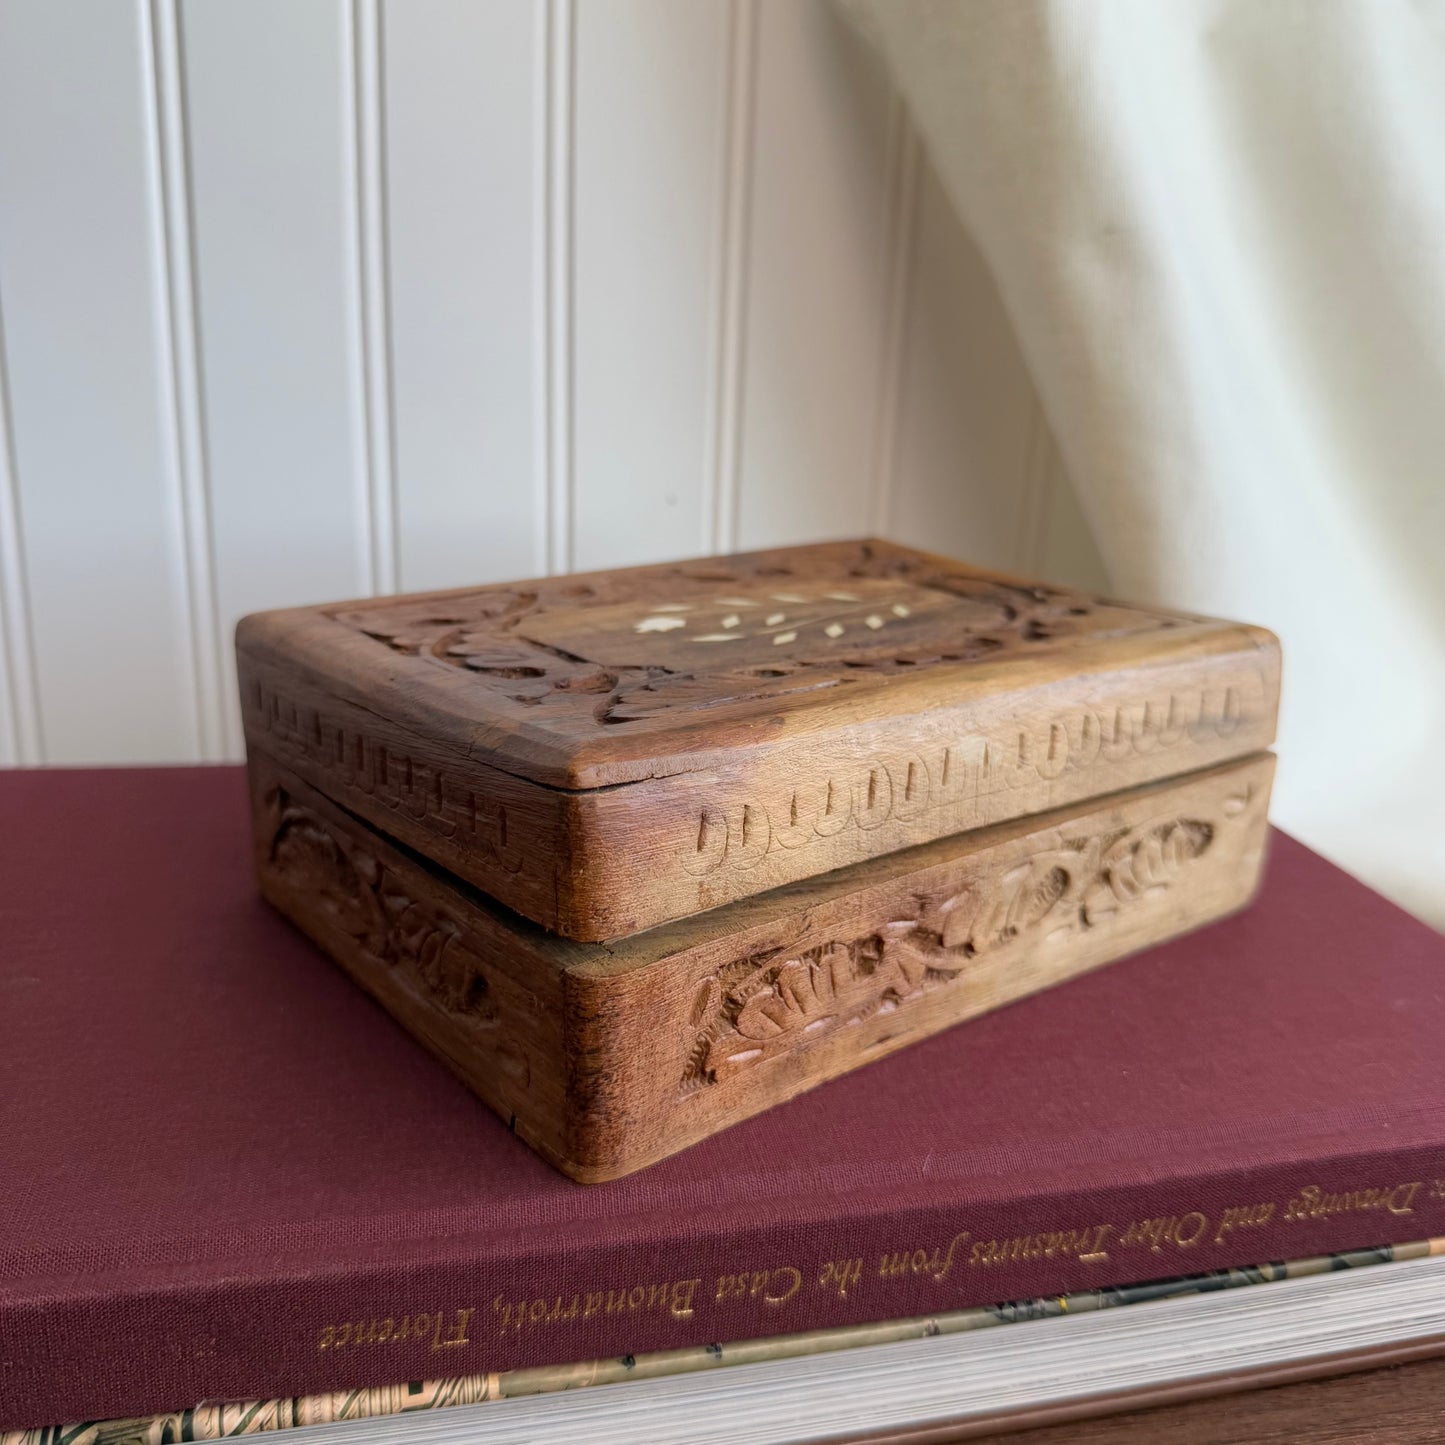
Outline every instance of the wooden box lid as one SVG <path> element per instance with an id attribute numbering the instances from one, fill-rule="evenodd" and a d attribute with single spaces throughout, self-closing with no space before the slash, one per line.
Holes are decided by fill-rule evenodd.
<path id="1" fill-rule="evenodd" d="M 1210 765 L 1268 747 L 1274 736 L 1279 674 L 1278 640 L 1262 628 L 1131 606 L 977 569 L 888 542 L 848 541 L 518 583 L 253 614 L 238 625 L 237 653 L 248 748 L 276 756 L 334 801 L 546 928 L 583 941 L 612 938 L 911 845 Z"/>

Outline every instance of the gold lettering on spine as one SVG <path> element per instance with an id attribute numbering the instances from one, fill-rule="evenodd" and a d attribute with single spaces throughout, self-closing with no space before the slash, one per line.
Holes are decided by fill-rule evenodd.
<path id="1" fill-rule="evenodd" d="M 1202 1212 L 1194 1211 L 1176 1222 L 1174 1230 L 1174 1242 L 1181 1250 L 1193 1247 L 1207 1230 L 1209 1221 Z"/>
<path id="2" fill-rule="evenodd" d="M 970 1235 L 965 1231 L 955 1235 L 950 1242 L 942 1264 L 932 1275 L 935 1281 L 940 1283 L 947 1278 L 953 1267 L 956 1248 L 968 1242 Z"/>
<path id="3" fill-rule="evenodd" d="M 673 1318 L 684 1319 L 693 1315 L 694 1292 L 702 1280 L 694 1278 L 645 1284 L 622 1284 L 603 1289 L 575 1292 L 570 1298 L 564 1294 L 511 1303 L 501 1294 L 493 1300 L 494 1323 L 499 1335 L 586 1320 L 596 1315 L 622 1315 L 645 1311 L 666 1314 Z M 467 1325 L 473 1310 L 457 1311 L 457 1320 L 446 1337 L 439 1335 L 440 1347 L 466 1343 Z"/>
<path id="4" fill-rule="evenodd" d="M 764 1303 L 771 1306 L 781 1306 L 790 1300 L 798 1291 L 802 1282 L 802 1274 L 796 1267 L 786 1266 L 769 1271 L 765 1281 L 762 1297 Z"/>
<path id="5" fill-rule="evenodd" d="M 1395 1215 L 1412 1214 L 1414 1199 L 1423 1181 L 1416 1181 L 1406 1184 L 1361 1189 L 1331 1193 L 1316 1185 L 1306 1187 L 1286 1205 L 1283 1217 L 1287 1220 L 1311 1220 L 1342 1213 L 1382 1210 Z"/>
<path id="6" fill-rule="evenodd" d="M 850 1289 L 858 1286 L 862 1277 L 863 1261 L 860 1257 L 844 1260 L 828 1261 L 824 1266 L 818 1278 L 819 1288 L 830 1288 L 836 1291 L 840 1299 L 846 1299 Z"/>
<path id="7" fill-rule="evenodd" d="M 755 1298 L 770 1306 L 780 1306 L 792 1298 L 801 1287 L 803 1276 L 801 1271 L 794 1266 L 783 1266 L 764 1269 L 719 1275 L 714 1298 L 715 1305 Z"/>
<path id="8" fill-rule="evenodd" d="M 1263 1227 L 1274 1218 L 1276 1207 L 1275 1202 L 1265 1202 L 1259 1204 L 1227 1207 L 1224 1212 L 1217 1229 L 1213 1242 L 1221 1245 L 1228 1234 L 1237 1229 Z"/>
<path id="9" fill-rule="evenodd" d="M 427 1340 L 432 1351 L 465 1346 L 469 1343 L 469 1329 L 474 1307 L 455 1308 L 450 1314 L 444 1310 L 403 1315 L 398 1322 L 394 1315 L 325 1326 L 318 1336 L 317 1349 L 321 1351 L 368 1345 L 396 1344 L 411 1340 Z M 512 1319 L 513 1306 L 506 1305 L 499 1295 L 493 1308 L 507 1323 Z"/>
<path id="10" fill-rule="evenodd" d="M 1414 1197 L 1421 1186 L 1421 1182 L 1418 1181 L 1399 1186 L 1391 1192 L 1385 1207 L 1393 1214 L 1405 1214 L 1412 1213 Z"/>
<path id="11" fill-rule="evenodd" d="M 889 1289 L 923 1279 L 942 1286 L 957 1270 L 998 1268 L 1054 1259 L 1074 1259 L 1085 1265 L 1108 1263 L 1113 1252 L 1134 1248 L 1158 1254 L 1223 1243 L 1235 1230 L 1321 1218 L 1333 1213 L 1375 1211 L 1400 1216 L 1415 1214 L 1423 1188 L 1430 1205 L 1445 1204 L 1445 1180 L 1390 1183 L 1331 1192 L 1314 1183 L 1296 1190 L 1282 1208 L 1273 1200 L 1227 1205 L 1213 1215 L 1197 1209 L 1136 1219 L 1121 1230 L 1109 1221 L 980 1240 L 960 1229 L 946 1243 L 906 1241 L 879 1254 L 876 1272 L 866 1269 L 863 1257 L 831 1259 L 821 1264 L 744 1266 L 716 1276 L 712 1304 L 766 1310 L 781 1308 L 797 1296 L 807 1278 L 843 1302 L 861 1296 L 885 1304 Z M 601 1314 L 630 1315 L 641 1311 L 683 1320 L 694 1316 L 701 1277 L 648 1283 L 618 1282 L 590 1291 L 512 1300 L 500 1292 L 492 1302 L 493 1323 L 498 1336 L 573 1323 Z M 314 1337 L 317 1351 L 423 1342 L 433 1352 L 470 1344 L 474 1307 L 438 1308 L 327 1324 Z M 1273 1249 L 1273 1237 L 1261 1247 Z"/>

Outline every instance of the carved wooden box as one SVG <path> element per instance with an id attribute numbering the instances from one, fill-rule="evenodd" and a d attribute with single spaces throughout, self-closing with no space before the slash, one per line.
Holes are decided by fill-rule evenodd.
<path id="1" fill-rule="evenodd" d="M 261 751 L 251 754 L 256 860 L 263 891 L 546 1158 L 579 1181 L 605 1180 L 630 1172 L 814 1085 L 965 1019 L 1236 909 L 1249 900 L 1261 868 L 1273 758 L 1260 755 L 867 861 L 610 944 L 569 941 L 523 920 L 355 818 Z"/>
<path id="2" fill-rule="evenodd" d="M 274 758 L 343 809 L 544 928 L 578 941 L 616 938 L 905 848 L 1208 767 L 1267 748 L 1275 734 L 1279 644 L 1260 628 L 1111 603 L 1077 592 L 996 575 L 883 542 L 843 542 L 676 564 L 260 614 L 244 619 L 236 634 L 243 710 L 249 752 Z"/>
<path id="3" fill-rule="evenodd" d="M 851 542 L 469 590 L 257 614 L 238 628 L 238 658 L 251 774 L 257 867 L 264 892 L 550 1161 L 584 1182 L 622 1175 L 910 1041 L 1242 906 L 1256 885 L 1264 844 L 1279 670 L 1278 642 L 1263 629 L 1133 607 L 970 568 L 889 544 Z"/>

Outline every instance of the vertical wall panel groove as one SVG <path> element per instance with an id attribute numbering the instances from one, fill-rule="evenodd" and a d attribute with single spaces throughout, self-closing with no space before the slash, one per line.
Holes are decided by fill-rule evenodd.
<path id="1" fill-rule="evenodd" d="M 352 0 L 248 0 L 244 5 L 182 0 L 186 113 L 196 236 L 196 306 L 204 355 L 202 374 L 217 601 L 225 629 L 246 612 L 359 595 L 376 585 L 371 502 L 360 244 L 356 63 Z M 239 720 L 230 647 L 225 652 L 228 752 L 239 752 Z"/>
<path id="2" fill-rule="evenodd" d="M 898 98 L 830 0 L 292 0 L 12 0 L 0 10 L 7 143 L 0 157 L 0 764 L 209 758 L 239 753 L 230 630 L 240 612 L 379 590 L 432 587 L 871 530 L 995 564 L 1085 581 L 1103 570 L 985 266 L 939 188 Z M 105 660 L 111 708 L 91 717 L 71 659 L 84 647 Z"/>
<path id="3" fill-rule="evenodd" d="M 574 508 L 572 432 L 573 337 L 572 291 L 573 273 L 573 185 L 575 86 L 575 0 L 546 0 L 546 105 L 544 194 L 546 258 L 544 324 L 546 446 L 545 461 L 548 571 L 565 572 L 574 566 L 573 512 Z"/>
<path id="4" fill-rule="evenodd" d="M 4 667 L 14 762 L 31 766 L 46 761 L 31 622 L 31 613 L 19 496 L 18 473 L 11 418 L 2 301 L 0 299 L 0 625 L 0 661 Z"/>
<path id="5" fill-rule="evenodd" d="M 551 257 L 550 244 L 552 124 L 552 0 L 532 0 L 535 29 L 533 63 L 532 189 L 534 246 L 542 258 L 532 287 L 535 334 L 533 343 L 534 449 L 532 481 L 534 493 L 535 568 L 539 574 L 549 571 L 552 553 L 551 390 Z"/>
<path id="6" fill-rule="evenodd" d="M 829 0 L 759 4 L 753 170 L 748 211 L 748 260 L 737 542 L 744 547 L 801 542 L 865 531 L 869 527 L 886 276 L 888 139 L 894 97 L 877 62 Z"/>
<path id="7" fill-rule="evenodd" d="M 336 74 L 344 139 L 340 154 L 341 208 L 344 216 L 338 271 L 345 281 L 346 307 L 342 323 L 347 417 L 350 428 L 347 443 L 353 496 L 351 516 L 359 592 L 380 593 L 385 520 L 377 508 L 368 363 L 367 268 L 363 168 L 364 124 L 361 117 L 361 0 L 341 0 L 338 5 Z"/>
<path id="8" fill-rule="evenodd" d="M 393 437 L 392 369 L 386 228 L 387 189 L 384 120 L 384 69 L 379 0 L 352 0 L 350 23 L 353 142 L 351 203 L 354 207 L 358 314 L 356 358 L 362 426 L 356 450 L 362 468 L 368 536 L 368 560 L 371 591 L 382 593 L 398 591 L 400 573 Z"/>
<path id="9" fill-rule="evenodd" d="M 749 253 L 749 217 L 754 149 L 754 106 L 757 60 L 757 0 L 733 0 L 730 8 L 726 114 L 723 128 L 724 152 L 715 314 L 717 345 L 714 398 L 710 420 L 710 509 L 705 509 L 704 522 L 711 525 L 705 543 L 712 551 L 728 552 L 737 545 L 741 455 L 742 403 L 746 354 L 746 301 Z"/>
<path id="10" fill-rule="evenodd" d="M 875 434 L 873 488 L 870 500 L 870 531 L 885 536 L 891 523 L 893 498 L 897 480 L 898 420 L 903 381 L 905 346 L 913 273 L 919 142 L 901 96 L 894 96 L 887 188 L 889 219 L 884 299 L 885 311 Z"/>
<path id="11" fill-rule="evenodd" d="M 712 538 L 713 490 L 719 274 L 722 270 L 722 216 L 731 0 L 589 0 L 577 8 L 572 206 L 572 566 L 582 569 L 660 561 L 704 551 Z"/>
<path id="12" fill-rule="evenodd" d="M 403 590 L 444 588 L 539 574 L 547 569 L 544 267 L 546 7 L 519 0 L 385 0 L 381 7 L 384 269 L 399 580 Z"/>
<path id="13" fill-rule="evenodd" d="M 217 759 L 226 751 L 220 633 L 216 603 L 207 474 L 204 413 L 200 398 L 199 351 L 193 280 L 193 235 L 186 141 L 181 25 L 176 0 L 153 0 L 142 14 L 150 32 L 144 53 L 149 63 L 156 180 L 156 247 L 164 285 L 157 288 L 157 302 L 164 314 L 156 326 L 167 396 L 168 461 L 174 475 L 191 647 L 198 749 L 202 759 Z"/>
<path id="14" fill-rule="evenodd" d="M 9 440 L 7 521 L 14 551 L 4 565 L 11 623 L 7 650 L 30 653 L 35 684 L 18 688 L 28 750 L 58 764 L 198 758 L 200 753 L 185 549 L 170 418 L 167 311 L 148 3 L 110 4 L 100 0 L 12 0 L 0 7 L 0 282 L 3 293 Z"/>

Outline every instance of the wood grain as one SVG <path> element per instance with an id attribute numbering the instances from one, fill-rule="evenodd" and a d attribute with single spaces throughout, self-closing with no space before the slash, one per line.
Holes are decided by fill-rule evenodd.
<path id="1" fill-rule="evenodd" d="M 1279 668 L 1278 641 L 1262 629 L 1139 608 L 972 568 L 883 542 L 849 542 L 435 594 L 254 615 L 240 623 L 237 641 L 247 742 L 282 758 L 327 795 L 536 922 L 574 939 L 614 938 L 902 848 L 1186 772 L 1266 748 L 1274 737 Z"/>
<path id="2" fill-rule="evenodd" d="M 371 829 L 254 747 L 250 759 L 257 864 L 262 890 L 537 1150 L 570 1176 L 588 1183 L 629 1173 L 770 1106 L 932 1033 L 1237 909 L 1250 899 L 1261 871 L 1273 757 L 1262 755 L 876 859 L 607 945 L 575 942 L 545 933 Z"/>

